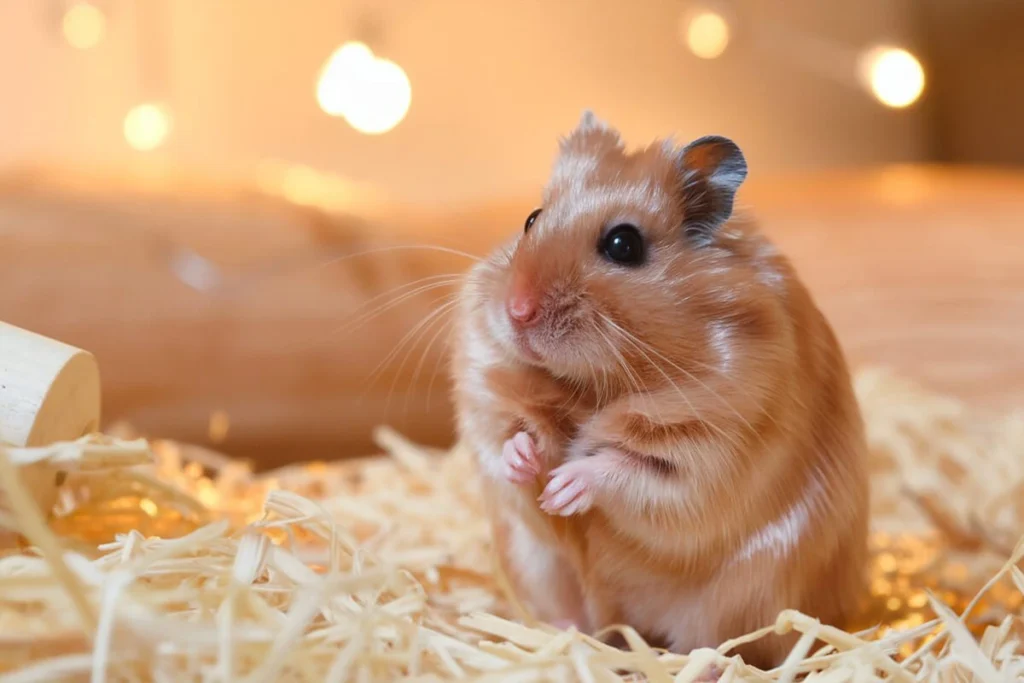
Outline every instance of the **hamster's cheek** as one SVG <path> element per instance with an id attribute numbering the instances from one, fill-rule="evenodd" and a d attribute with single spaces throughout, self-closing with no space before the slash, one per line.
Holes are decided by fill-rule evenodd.
<path id="1" fill-rule="evenodd" d="M 492 301 L 485 302 L 484 313 L 484 324 L 486 328 L 485 334 L 503 351 L 506 358 L 515 356 L 514 333 L 502 307 Z"/>

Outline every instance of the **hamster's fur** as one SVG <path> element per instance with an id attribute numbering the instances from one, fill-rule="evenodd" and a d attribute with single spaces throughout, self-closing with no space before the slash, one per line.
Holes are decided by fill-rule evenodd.
<path id="1" fill-rule="evenodd" d="M 781 609 L 795 608 L 836 626 L 846 623 L 858 606 L 867 555 L 868 496 L 864 430 L 844 357 L 831 329 L 788 262 L 751 223 L 732 218 L 732 204 L 748 170 L 738 146 L 723 137 L 705 137 L 681 148 L 662 140 L 634 153 L 626 151 L 618 133 L 588 113 L 564 141 L 541 205 L 524 230 L 469 273 L 461 298 L 453 371 L 460 436 L 476 453 L 501 562 L 518 596 L 539 619 L 592 631 L 627 623 L 655 643 L 679 652 L 714 645 L 772 623 Z M 792 636 L 763 639 L 739 649 L 746 662 L 768 668 L 782 661 Z"/>

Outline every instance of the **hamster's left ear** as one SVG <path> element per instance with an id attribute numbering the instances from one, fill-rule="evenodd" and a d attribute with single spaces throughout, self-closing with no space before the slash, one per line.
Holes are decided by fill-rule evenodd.
<path id="1" fill-rule="evenodd" d="M 746 178 L 748 170 L 745 158 L 739 147 L 730 139 L 719 136 L 706 136 L 692 142 L 680 152 L 681 179 L 681 191 L 685 216 L 684 227 L 687 236 L 702 241 L 708 241 L 716 230 L 731 217 L 736 193 Z"/>

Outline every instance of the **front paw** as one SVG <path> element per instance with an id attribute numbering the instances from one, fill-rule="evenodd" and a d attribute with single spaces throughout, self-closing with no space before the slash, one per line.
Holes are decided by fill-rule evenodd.
<path id="1" fill-rule="evenodd" d="M 540 508 L 550 515 L 567 516 L 586 513 L 593 505 L 598 472 L 590 458 L 568 461 L 552 471 L 548 483 L 539 498 Z"/>
<path id="2" fill-rule="evenodd" d="M 512 438 L 505 441 L 502 449 L 503 472 L 506 478 L 511 482 L 519 484 L 527 484 L 536 480 L 541 471 L 540 458 L 540 453 L 533 438 L 524 430 L 515 434 Z"/>

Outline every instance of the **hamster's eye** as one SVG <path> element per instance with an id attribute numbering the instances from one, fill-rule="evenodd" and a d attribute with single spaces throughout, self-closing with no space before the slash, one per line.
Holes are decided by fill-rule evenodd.
<path id="1" fill-rule="evenodd" d="M 531 212 L 525 221 L 524 232 L 528 232 L 543 209 L 537 208 Z"/>
<path id="2" fill-rule="evenodd" d="M 608 231 L 600 245 L 600 250 L 606 258 L 616 263 L 629 266 L 642 265 L 645 256 L 644 241 L 639 231 L 635 226 L 628 224 L 620 224 Z"/>

